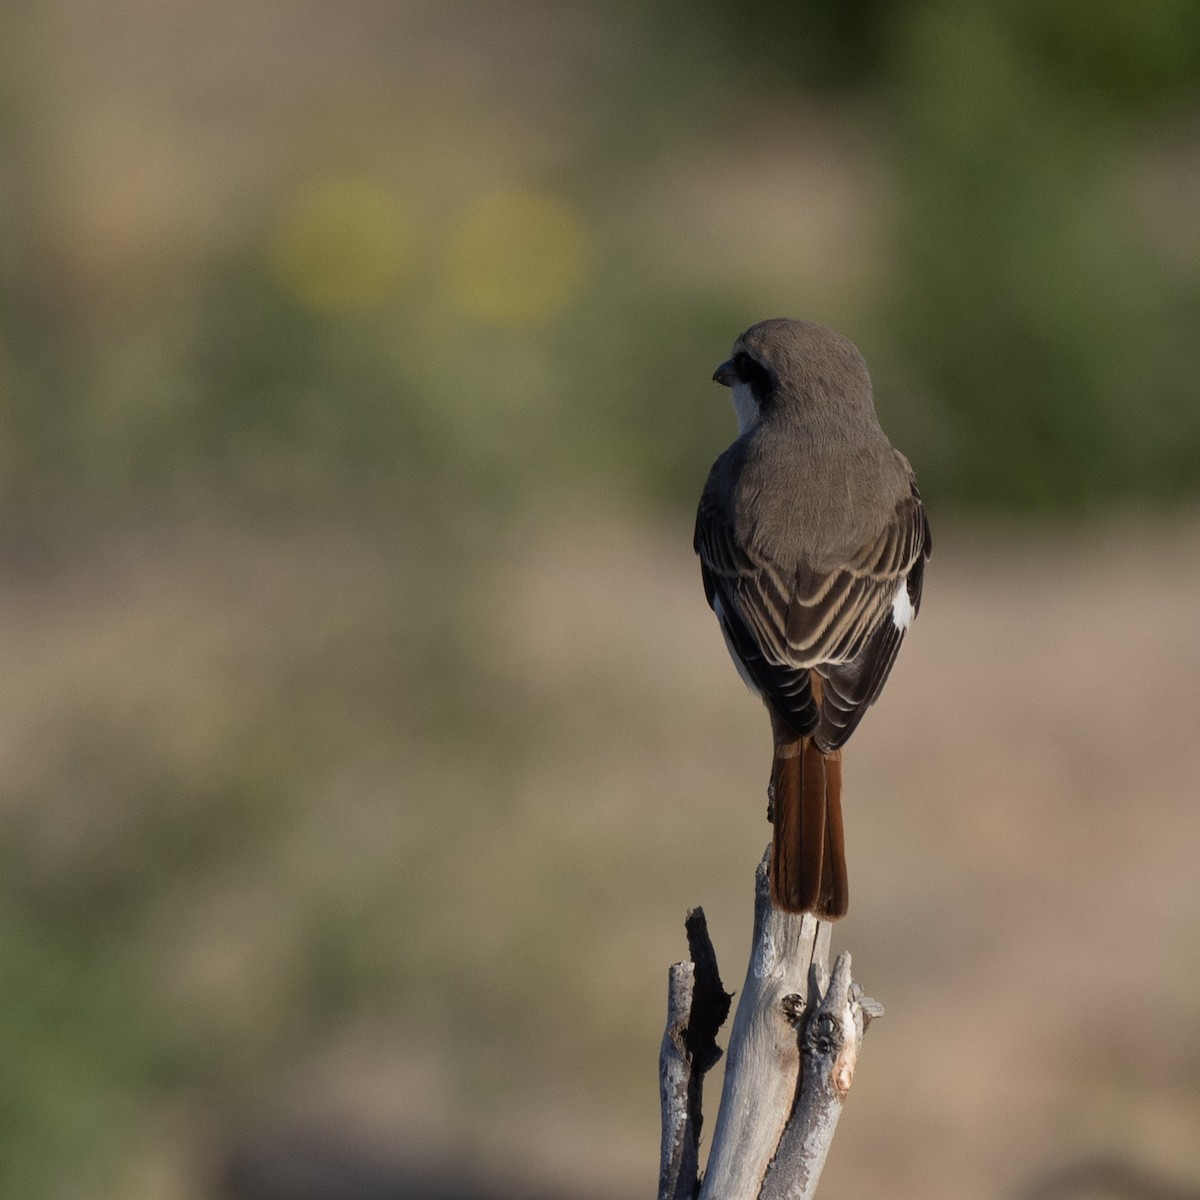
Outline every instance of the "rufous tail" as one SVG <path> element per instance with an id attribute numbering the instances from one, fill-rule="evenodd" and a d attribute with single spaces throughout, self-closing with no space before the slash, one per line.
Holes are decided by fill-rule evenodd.
<path id="1" fill-rule="evenodd" d="M 775 745 L 771 784 L 773 835 L 770 876 L 771 898 L 775 907 L 793 913 L 811 912 L 822 920 L 833 921 L 844 917 L 848 908 L 848 888 L 841 804 L 841 750 L 823 753 L 811 737 L 798 737 L 773 715 Z"/>

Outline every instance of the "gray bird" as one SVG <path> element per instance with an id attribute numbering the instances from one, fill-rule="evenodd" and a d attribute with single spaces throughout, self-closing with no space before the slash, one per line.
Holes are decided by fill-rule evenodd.
<path id="1" fill-rule="evenodd" d="M 853 343 L 834 331 L 807 322 L 779 318 L 757 323 L 740 336 L 712 379 L 732 389 L 740 436 L 715 460 L 700 501 L 693 544 L 701 562 L 704 589 L 739 673 L 769 710 L 775 743 L 768 804 L 773 827 L 770 879 L 773 904 L 784 910 L 836 921 L 848 911 L 848 890 L 841 804 L 841 749 L 879 694 L 920 604 L 925 562 L 931 551 L 930 531 L 911 467 L 879 428 L 867 366 Z"/>

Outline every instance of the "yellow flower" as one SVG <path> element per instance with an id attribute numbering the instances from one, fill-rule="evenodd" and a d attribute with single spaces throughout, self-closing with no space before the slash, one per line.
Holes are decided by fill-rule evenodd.
<path id="1" fill-rule="evenodd" d="M 576 298 L 585 281 L 592 249 L 586 231 L 573 209 L 554 195 L 527 191 L 487 194 L 467 211 L 453 233 L 448 262 L 448 282 L 452 299 L 465 312 L 481 320 L 498 325 L 529 326 L 553 317 Z"/>
<path id="2" fill-rule="evenodd" d="M 409 265 L 411 237 L 402 209 L 394 197 L 384 189 L 366 180 L 317 179 L 303 186 L 284 209 L 269 239 L 268 256 L 271 271 L 284 293 L 314 311 L 328 313 L 364 312 L 387 300 Z"/>

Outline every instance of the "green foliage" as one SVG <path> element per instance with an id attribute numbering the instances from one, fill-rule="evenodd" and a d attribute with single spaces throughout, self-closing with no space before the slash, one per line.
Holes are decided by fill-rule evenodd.
<path id="1" fill-rule="evenodd" d="M 1057 79 L 1091 103 L 1099 101 L 1121 111 L 1155 108 L 1174 101 L 1194 99 L 1200 82 L 1200 10 L 1189 0 L 1154 0 L 1141 4 L 1128 4 L 1120 0 L 1058 0 L 1054 4 L 1030 5 L 1017 0 L 1005 0 L 994 8 L 1013 42 L 1041 76 Z"/>
<path id="2" fill-rule="evenodd" d="M 1129 192 L 1129 131 L 1023 44 L 1015 32 L 984 11 L 942 11 L 912 23 L 904 43 L 906 68 L 896 87 L 897 168 L 902 187 L 897 260 L 885 315 L 913 407 L 924 406 L 913 452 L 928 488 L 968 504 L 1029 509 L 1108 505 L 1121 498 L 1166 499 L 1192 491 L 1200 452 L 1200 425 L 1188 429 L 1182 402 L 1200 366 L 1200 344 L 1184 334 L 1200 301 L 1200 279 L 1180 277 L 1141 238 Z"/>
<path id="3" fill-rule="evenodd" d="M 916 6 L 911 0 L 847 0 L 843 4 L 822 0 L 712 0 L 698 7 L 671 0 L 662 7 L 663 24 L 669 30 L 689 21 L 706 23 L 710 34 L 729 61 L 750 63 L 762 82 L 787 81 L 797 87 L 842 90 L 875 87 L 887 63 L 892 23 Z"/>
<path id="4" fill-rule="evenodd" d="M 1200 265 L 1192 251 L 1167 256 L 1147 228 L 1159 219 L 1155 196 L 1137 195 L 1144 145 L 1156 137 L 1153 124 L 1193 110 L 1200 88 L 1200 8 L 1183 0 L 1133 5 L 1118 2 L 1031 5 L 999 0 L 971 4 L 781 4 L 708 4 L 716 38 L 745 86 L 834 87 L 868 99 L 888 149 L 896 216 L 882 288 L 862 321 L 889 429 L 908 450 L 935 505 L 1050 511 L 1194 497 L 1200 462 L 1200 412 L 1190 399 L 1200 370 L 1200 341 L 1193 334 L 1200 298 Z"/>

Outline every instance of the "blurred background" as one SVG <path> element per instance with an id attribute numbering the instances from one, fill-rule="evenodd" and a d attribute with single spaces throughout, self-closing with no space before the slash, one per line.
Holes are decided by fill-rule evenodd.
<path id="1" fill-rule="evenodd" d="M 691 515 L 710 463 L 735 432 L 727 394 L 708 380 L 738 331 L 768 315 L 807 316 L 850 334 L 872 365 L 882 423 L 915 464 L 936 532 L 924 610 L 883 700 L 852 743 L 846 774 L 852 913 L 834 934 L 889 1015 L 871 1030 L 822 1195 L 1019 1196 L 1101 1160 L 1138 1179 L 1200 1182 L 1200 738 L 1200 402 L 1200 8 L 1189 0 L 939 3 L 935 0 L 579 0 L 7 1 L 0 6 L 0 967 L 0 1193 L 12 1196 L 308 1200 L 465 1192 L 602 1198 L 651 1194 L 658 1160 L 657 1066 L 668 963 L 683 956 L 685 909 L 705 905 L 728 987 L 739 988 L 748 950 L 753 871 L 766 841 L 767 722 L 728 662 L 691 555 Z"/>

